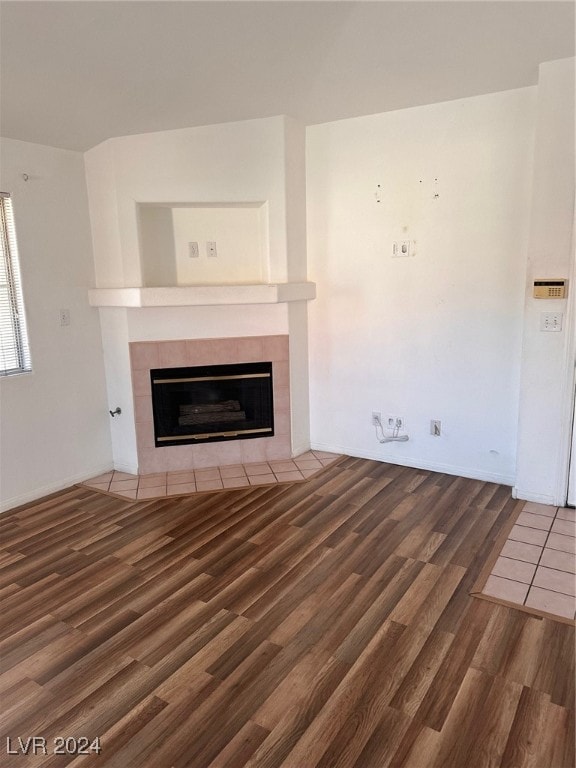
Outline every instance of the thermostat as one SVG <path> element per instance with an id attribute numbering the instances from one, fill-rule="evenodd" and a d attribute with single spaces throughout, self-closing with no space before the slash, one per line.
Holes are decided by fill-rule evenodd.
<path id="1" fill-rule="evenodd" d="M 567 279 L 546 279 L 543 278 L 534 280 L 533 289 L 533 297 L 539 299 L 564 299 L 567 295 Z"/>

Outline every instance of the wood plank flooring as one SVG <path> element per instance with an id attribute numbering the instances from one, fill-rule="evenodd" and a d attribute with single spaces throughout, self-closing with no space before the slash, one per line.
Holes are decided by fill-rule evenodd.
<path id="1" fill-rule="evenodd" d="M 471 597 L 469 593 L 506 522 L 519 505 L 504 486 L 347 457 L 305 483 L 238 490 L 140 503 L 121 501 L 78 486 L 5 514 L 0 517 L 0 592 L 2 599 L 0 638 L 1 765 L 6 766 L 104 766 L 111 768 L 401 768 L 574 768 L 574 627 Z M 82 738 L 100 740 L 101 753 L 76 754 Z M 57 737 L 67 738 L 72 754 L 53 754 Z"/>

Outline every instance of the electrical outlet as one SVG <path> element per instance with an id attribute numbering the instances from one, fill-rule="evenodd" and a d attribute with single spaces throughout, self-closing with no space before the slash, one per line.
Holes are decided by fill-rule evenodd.
<path id="1" fill-rule="evenodd" d="M 208 257 L 217 257 L 217 254 L 216 241 L 207 241 L 206 245 L 207 249 L 207 253 Z"/>
<path id="2" fill-rule="evenodd" d="M 402 431 L 404 428 L 404 418 L 400 416 L 392 415 L 388 414 L 386 418 L 386 428 L 392 430 Z"/>
<path id="3" fill-rule="evenodd" d="M 439 420 L 431 420 L 430 425 L 430 434 L 434 436 L 441 436 L 441 421 Z"/>
<path id="4" fill-rule="evenodd" d="M 412 255 L 413 251 L 414 242 L 409 240 L 404 240 L 402 241 L 397 241 L 393 242 L 393 257 L 409 257 Z"/>
<path id="5" fill-rule="evenodd" d="M 189 258 L 198 258 L 199 256 L 199 248 L 197 240 L 192 242 L 189 242 Z"/>
<path id="6" fill-rule="evenodd" d="M 373 411 L 371 421 L 372 425 L 376 426 L 380 426 L 381 424 L 381 413 L 379 412 Z"/>

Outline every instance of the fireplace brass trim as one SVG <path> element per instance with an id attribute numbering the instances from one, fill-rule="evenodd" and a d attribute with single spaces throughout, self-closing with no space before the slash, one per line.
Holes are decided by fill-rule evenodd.
<path id="1" fill-rule="evenodd" d="M 253 429 L 229 431 L 182 435 L 162 437 L 156 438 L 157 442 L 164 442 L 181 440 L 200 439 L 204 439 L 214 437 L 236 437 L 243 434 L 270 433 L 272 432 L 272 428 L 260 428 L 258 429 Z"/>
<path id="2" fill-rule="evenodd" d="M 271 378 L 271 373 L 256 373 L 254 374 L 246 374 L 227 376 L 215 376 L 197 377 L 173 379 L 153 379 L 153 384 L 160 384 L 183 383 L 205 381 L 232 380 L 260 378 Z"/>

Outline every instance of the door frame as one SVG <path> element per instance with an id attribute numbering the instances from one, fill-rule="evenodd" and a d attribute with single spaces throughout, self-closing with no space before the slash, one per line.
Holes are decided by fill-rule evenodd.
<path id="1" fill-rule="evenodd" d="M 568 299 L 566 307 L 565 320 L 566 337 L 565 341 L 562 404 L 562 424 L 559 438 L 560 442 L 559 463 L 557 476 L 556 499 L 559 506 L 567 505 L 571 461 L 576 463 L 576 456 L 572 454 L 573 434 L 575 427 L 576 393 L 576 293 L 576 208 L 575 206 L 572 223 L 571 252 L 572 256 L 568 288 Z"/>

